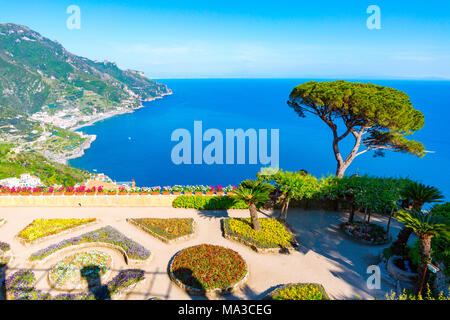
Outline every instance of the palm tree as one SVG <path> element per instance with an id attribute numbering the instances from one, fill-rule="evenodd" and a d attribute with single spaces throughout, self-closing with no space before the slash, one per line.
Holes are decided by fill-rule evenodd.
<path id="1" fill-rule="evenodd" d="M 442 202 L 440 200 L 444 198 L 441 192 L 436 188 L 432 186 L 427 186 L 423 184 L 416 182 L 410 182 L 404 189 L 402 193 L 402 197 L 406 202 L 409 209 L 419 210 L 420 211 L 425 203 Z M 399 233 L 396 241 L 392 245 L 392 252 L 397 255 L 403 255 L 405 251 L 409 238 L 413 231 L 413 230 L 406 226 L 405 225 Z"/>
<path id="2" fill-rule="evenodd" d="M 259 231 L 261 230 L 259 223 L 257 210 L 265 201 L 270 199 L 269 194 L 273 191 L 274 187 L 270 184 L 259 180 L 245 180 L 240 184 L 238 188 L 234 190 L 235 196 L 235 200 L 245 202 L 249 207 L 252 224 L 254 230 Z"/>
<path id="3" fill-rule="evenodd" d="M 420 263 L 419 270 L 418 289 L 417 294 L 420 294 L 422 290 L 425 278 L 427 268 L 427 264 L 431 262 L 431 254 L 432 250 L 431 245 L 431 241 L 433 237 L 449 237 L 450 233 L 450 228 L 449 221 L 443 217 L 435 216 L 431 213 L 427 214 L 422 213 L 420 210 L 413 209 L 409 211 L 401 210 L 398 214 L 398 220 L 406 224 L 404 225 L 415 232 L 419 239 L 420 245 Z"/>

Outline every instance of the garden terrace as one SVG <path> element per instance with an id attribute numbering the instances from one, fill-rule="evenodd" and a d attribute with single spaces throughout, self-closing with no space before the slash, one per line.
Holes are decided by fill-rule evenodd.
<path id="1" fill-rule="evenodd" d="M 224 218 L 249 219 L 249 210 L 223 210 L 205 211 L 193 209 L 177 209 L 170 207 L 133 207 L 123 208 L 111 207 L 99 208 L 83 207 L 59 208 L 39 207 L 21 208 L 2 208 L 1 217 L 8 221 L 0 228 L 1 240 L 10 244 L 15 258 L 4 271 L 6 280 L 19 269 L 32 269 L 37 279 L 35 287 L 53 298 L 82 299 L 84 295 L 67 296 L 65 291 L 61 292 L 51 287 L 48 281 L 48 273 L 57 262 L 74 253 L 80 253 L 90 250 L 96 250 L 108 253 L 113 259 L 112 278 L 120 271 L 130 268 L 137 268 L 143 270 L 150 285 L 140 285 L 121 296 L 121 299 L 146 300 L 155 297 L 172 300 L 177 299 L 192 299 L 192 295 L 171 281 L 168 275 L 169 264 L 177 253 L 184 248 L 206 243 L 229 248 L 238 253 L 244 259 L 249 271 L 249 276 L 245 284 L 249 289 L 235 290 L 232 294 L 220 297 L 226 299 L 261 299 L 273 288 L 285 283 L 320 283 L 325 287 L 331 299 L 355 299 L 356 295 L 364 299 L 371 299 L 375 296 L 382 297 L 393 288 L 383 283 L 382 289 L 370 290 L 366 286 L 367 274 L 367 256 L 377 256 L 383 248 L 368 246 L 362 246 L 346 237 L 339 229 L 340 224 L 347 221 L 347 215 L 338 212 L 306 211 L 291 208 L 288 217 L 289 228 L 301 246 L 287 254 L 261 254 L 236 241 L 231 241 L 223 237 L 221 230 L 221 223 Z M 29 261 L 30 255 L 53 244 L 66 241 L 70 238 L 78 238 L 82 235 L 109 225 L 135 242 L 157 254 L 150 263 L 144 263 L 136 267 L 127 264 L 121 249 L 103 247 L 101 243 L 85 243 L 92 246 L 85 248 L 84 244 L 69 246 L 39 260 Z M 84 230 L 69 231 L 70 235 L 57 234 L 54 239 L 44 243 L 27 246 L 23 246 L 15 235 L 35 219 L 50 219 L 55 218 L 70 219 L 74 217 L 82 219 L 97 218 L 97 224 L 88 227 Z M 126 219 L 134 219 L 144 217 L 150 219 L 172 218 L 195 219 L 195 236 L 184 243 L 169 245 L 156 239 L 129 223 Z M 387 219 L 385 215 L 374 214 L 371 221 L 382 226 L 386 225 Z M 276 217 L 279 212 L 261 208 L 259 217 Z M 391 236 L 395 237 L 401 226 L 394 219 L 390 229 Z M 359 211 L 355 216 L 355 220 L 363 219 Z M 169 196 L 159 196 L 153 198 L 172 198 Z M 103 285 L 112 279 L 104 279 Z M 111 198 L 133 198 L 116 196 Z M 4 297 L 0 291 L 0 300 Z"/>
<path id="2" fill-rule="evenodd" d="M 32 243 L 41 240 L 41 241 L 50 236 L 58 234 L 65 231 L 68 231 L 81 226 L 85 226 L 92 223 L 96 222 L 96 218 L 91 218 L 89 219 L 37 219 L 35 220 L 25 228 L 17 235 L 18 239 L 25 243 Z"/>
<path id="3" fill-rule="evenodd" d="M 47 247 L 32 254 L 29 258 L 30 261 L 40 261 L 62 249 L 74 246 L 80 246 L 84 244 L 106 244 L 119 249 L 122 249 L 128 262 L 132 262 L 147 261 L 151 255 L 150 251 L 145 248 L 141 245 L 127 237 L 112 227 L 111 226 L 107 226 L 80 236 L 64 240 L 60 242 Z"/>
<path id="4" fill-rule="evenodd" d="M 186 240 L 194 234 L 194 219 L 172 218 L 166 219 L 162 219 L 138 218 L 136 219 L 128 219 L 129 222 L 137 226 L 146 232 L 159 239 L 165 242 L 170 243 L 178 241 Z"/>
<path id="5" fill-rule="evenodd" d="M 246 245 L 259 252 L 279 252 L 281 248 L 289 250 L 297 246 L 296 242 L 293 236 L 286 228 L 286 227 L 277 220 L 272 218 L 267 218 L 259 219 L 261 230 L 256 232 L 252 227 L 251 219 L 242 218 L 238 219 L 234 218 L 222 219 L 223 231 L 225 238 L 237 241 Z"/>

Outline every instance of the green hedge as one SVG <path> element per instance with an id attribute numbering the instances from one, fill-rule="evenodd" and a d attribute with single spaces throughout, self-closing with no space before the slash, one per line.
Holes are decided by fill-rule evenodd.
<path id="1" fill-rule="evenodd" d="M 191 208 L 201 210 L 214 210 L 237 209 L 248 209 L 248 207 L 245 203 L 241 202 L 236 202 L 233 197 L 229 196 L 214 196 L 192 195 L 183 195 L 176 198 L 173 202 L 172 206 L 175 208 Z"/>

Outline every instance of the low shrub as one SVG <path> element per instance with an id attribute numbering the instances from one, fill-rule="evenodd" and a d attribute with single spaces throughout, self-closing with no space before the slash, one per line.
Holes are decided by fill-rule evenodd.
<path id="1" fill-rule="evenodd" d="M 229 196 L 213 196 L 191 195 L 183 195 L 177 197 L 173 202 L 172 206 L 175 208 L 191 208 L 199 210 L 215 210 L 238 209 L 248 209 L 248 207 L 245 203 L 241 202 L 236 202 L 233 197 Z"/>
<path id="2" fill-rule="evenodd" d="M 252 227 L 251 219 L 241 218 L 228 218 L 223 220 L 223 225 L 225 234 L 234 238 L 238 238 L 235 240 L 242 240 L 245 244 L 252 245 L 261 248 L 268 248 L 293 247 L 294 243 L 293 237 L 278 220 L 270 218 L 259 219 L 261 230 L 256 232 Z"/>
<path id="3" fill-rule="evenodd" d="M 167 240 L 172 240 L 192 234 L 194 231 L 194 221 L 192 218 L 188 219 L 174 218 L 165 219 L 149 218 L 141 218 L 137 219 L 129 219 L 134 223 L 141 227 L 144 230 L 153 235 L 161 236 L 163 238 Z"/>
<path id="4" fill-rule="evenodd" d="M 19 233 L 17 236 L 18 238 L 23 240 L 26 242 L 30 242 L 34 241 L 38 239 L 57 234 L 61 232 L 86 224 L 96 221 L 96 218 L 90 219 L 37 219 L 35 220 L 21 231 Z"/>
<path id="5" fill-rule="evenodd" d="M 190 287 L 201 290 L 224 289 L 234 285 L 243 279 L 247 273 L 247 267 L 245 261 L 237 252 L 230 249 L 213 245 L 204 244 L 196 246 L 190 247 L 183 250 L 178 253 L 170 265 L 170 271 L 177 280 Z"/>
<path id="6" fill-rule="evenodd" d="M 391 290 L 391 292 L 390 293 L 385 295 L 386 300 L 450 300 L 450 296 L 445 296 L 443 292 L 441 292 L 437 295 L 433 295 L 433 294 L 428 284 L 427 283 L 427 288 L 425 293 L 423 296 L 422 294 L 416 295 L 407 291 L 406 289 L 403 289 L 402 293 L 398 294 L 395 292 Z"/>
<path id="7" fill-rule="evenodd" d="M 145 249 L 143 246 L 128 238 L 111 226 L 107 226 L 80 236 L 64 240 L 58 243 L 51 245 L 32 254 L 29 259 L 30 261 L 41 260 L 57 251 L 67 247 L 84 243 L 101 242 L 114 245 L 122 248 L 130 259 L 141 260 L 145 260 L 149 258 L 151 254 L 149 250 Z"/>
<path id="8" fill-rule="evenodd" d="M 311 284 L 297 283 L 299 284 L 291 284 L 287 285 L 275 290 L 271 295 L 271 300 L 330 300 L 322 285 L 313 283 Z"/>

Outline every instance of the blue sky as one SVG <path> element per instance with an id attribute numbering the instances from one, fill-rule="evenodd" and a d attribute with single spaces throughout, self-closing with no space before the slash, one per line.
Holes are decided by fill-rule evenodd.
<path id="1" fill-rule="evenodd" d="M 406 1 L 379 0 L 303 1 L 237 1 L 233 0 L 221 1 L 132 1 L 60 1 L 8 1 L 0 0 L 0 22 L 11 22 L 26 25 L 53 40 L 57 40 L 73 53 L 93 59 L 116 61 L 120 67 L 141 70 L 153 78 L 245 77 L 326 78 L 443 78 L 450 79 L 450 0 Z M 81 10 L 81 30 L 69 30 L 66 26 L 67 15 L 66 10 L 69 5 L 78 5 Z M 369 30 L 365 24 L 370 15 L 366 12 L 368 5 L 378 5 L 381 10 L 381 30 Z"/>

